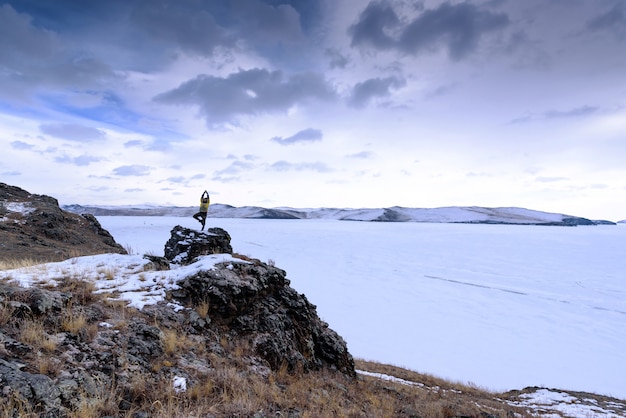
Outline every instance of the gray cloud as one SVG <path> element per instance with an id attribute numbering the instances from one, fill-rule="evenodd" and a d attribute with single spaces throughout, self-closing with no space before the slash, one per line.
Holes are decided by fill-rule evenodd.
<path id="1" fill-rule="evenodd" d="M 481 40 L 486 34 L 506 27 L 509 23 L 509 17 L 505 14 L 482 10 L 479 6 L 469 3 L 461 3 L 457 4 L 443 3 L 436 8 L 424 10 L 419 16 L 407 23 L 401 21 L 392 6 L 388 3 L 372 1 L 361 14 L 357 22 L 349 28 L 352 46 L 367 46 L 383 50 L 395 49 L 401 52 L 415 55 L 425 51 L 432 51 L 442 48 L 446 48 L 451 58 L 457 60 L 463 58 L 475 50 Z"/>
<path id="2" fill-rule="evenodd" d="M 177 184 L 182 184 L 184 185 L 190 182 L 190 181 L 204 178 L 207 176 L 204 174 L 197 174 L 189 177 L 183 176 L 175 176 L 169 177 L 164 180 L 158 181 L 161 182 L 167 182 Z M 172 168 L 180 169 L 181 168 L 171 167 Z"/>
<path id="3" fill-rule="evenodd" d="M 586 116 L 596 113 L 599 109 L 598 107 L 590 106 L 583 106 L 564 111 L 549 111 L 544 113 L 544 117 L 548 119 L 563 118 L 575 118 L 579 117 Z"/>
<path id="4" fill-rule="evenodd" d="M 335 97 L 335 93 L 333 89 L 324 79 L 321 75 L 314 73 L 300 73 L 287 77 L 280 71 L 270 71 L 258 68 L 249 70 L 241 70 L 224 78 L 206 75 L 201 75 L 180 85 L 179 87 L 159 95 L 153 99 L 157 102 L 174 105 L 194 105 L 199 106 L 201 114 L 205 119 L 209 127 L 215 127 L 227 123 L 237 124 L 239 116 L 247 115 L 252 116 L 269 113 L 284 112 L 296 104 L 304 104 L 311 100 L 329 100 Z"/>
<path id="5" fill-rule="evenodd" d="M 88 190 L 96 192 L 104 192 L 110 190 L 111 190 L 111 188 L 106 186 L 92 186 L 87 188 Z"/>
<path id="6" fill-rule="evenodd" d="M 349 28 L 349 33 L 351 36 L 351 45 L 356 46 L 369 45 L 377 49 L 389 49 L 397 47 L 397 41 L 388 35 L 386 31 L 394 29 L 400 24 L 400 20 L 391 5 L 387 3 L 372 1 L 361 14 L 357 23 L 356 23 Z"/>
<path id="7" fill-rule="evenodd" d="M 0 62 L 8 68 L 14 68 L 20 64 L 25 60 L 24 64 L 32 63 L 38 58 L 47 57 L 51 56 L 53 51 L 57 50 L 60 46 L 53 32 L 38 29 L 33 26 L 31 19 L 28 15 L 19 13 L 9 4 L 4 4 L 0 6 Z"/>
<path id="8" fill-rule="evenodd" d="M 232 183 L 240 181 L 240 177 L 236 176 L 214 176 L 213 178 L 212 176 L 212 181 L 216 181 L 224 183 Z"/>
<path id="9" fill-rule="evenodd" d="M 489 178 L 494 176 L 493 174 L 485 172 L 468 172 L 467 174 L 466 172 L 466 177 L 474 178 L 477 177 L 479 178 L 484 177 Z"/>
<path id="10" fill-rule="evenodd" d="M 136 147 L 143 147 L 145 144 L 145 142 L 141 140 L 131 140 L 126 142 L 125 141 L 124 146 L 125 148 Z"/>
<path id="11" fill-rule="evenodd" d="M 404 79 L 396 77 L 389 77 L 385 78 L 373 78 L 356 84 L 353 89 L 347 104 L 353 107 L 360 108 L 366 106 L 372 99 L 379 97 L 388 97 L 391 93 L 391 89 L 397 89 L 406 85 L 406 81 Z"/>
<path id="12" fill-rule="evenodd" d="M 305 163 L 297 163 L 295 164 L 282 160 L 271 164 L 269 168 L 274 171 L 308 171 L 325 172 L 329 172 L 334 171 L 325 164 L 321 162 Z"/>
<path id="13" fill-rule="evenodd" d="M 0 65 L 3 69 L 0 73 L 0 95 L 5 96 L 10 95 L 21 96 L 39 86 L 54 87 L 72 86 L 73 89 L 91 87 L 105 80 L 120 79 L 110 67 L 96 57 L 87 53 L 83 50 L 79 51 L 70 49 L 59 36 L 57 32 L 35 26 L 30 15 L 18 12 L 10 4 L 2 4 L 0 8 Z"/>
<path id="14" fill-rule="evenodd" d="M 256 43 L 260 43 L 270 41 L 278 41 L 281 43 L 291 42 L 301 40 L 303 36 L 300 20 L 301 17 L 297 10 L 291 4 L 278 4 L 276 7 L 261 1 L 239 0 L 233 0 L 233 9 L 238 11 L 236 18 L 239 21 L 240 27 L 246 29 L 241 31 L 242 35 L 247 34 L 248 40 Z"/>
<path id="15" fill-rule="evenodd" d="M 297 143 L 321 141 L 323 137 L 323 134 L 321 130 L 310 128 L 299 131 L 295 134 L 291 136 L 286 138 L 280 137 L 274 137 L 270 139 L 282 145 L 291 145 Z"/>
<path id="16" fill-rule="evenodd" d="M 541 113 L 525 115 L 511 120 L 508 124 L 520 124 L 533 122 L 542 120 L 576 118 L 589 116 L 602 110 L 598 107 L 586 105 L 563 111 L 557 110 L 552 110 Z"/>
<path id="17" fill-rule="evenodd" d="M 151 43 L 155 41 L 173 48 L 181 48 L 186 51 L 209 57 L 218 46 L 234 46 L 235 40 L 228 35 L 226 30 L 218 25 L 212 15 L 205 10 L 189 7 L 190 2 L 171 2 L 155 0 L 138 2 L 131 14 L 131 21 L 142 34 L 150 38 Z"/>
<path id="18" fill-rule="evenodd" d="M 231 165 L 221 170 L 215 171 L 215 176 L 221 176 L 225 174 L 233 175 L 241 173 L 243 171 L 248 170 L 254 167 L 254 165 L 250 163 L 239 161 L 234 161 Z"/>
<path id="19" fill-rule="evenodd" d="M 12 148 L 20 150 L 34 149 L 34 145 L 21 141 L 12 141 L 10 144 Z"/>
<path id="20" fill-rule="evenodd" d="M 345 156 L 346 158 L 363 159 L 367 159 L 371 157 L 372 155 L 372 153 L 368 151 L 364 151 L 360 152 L 351 154 Z"/>
<path id="21" fill-rule="evenodd" d="M 535 178 L 535 181 L 545 183 L 568 181 L 569 179 L 565 177 L 551 177 L 541 176 Z"/>
<path id="22" fill-rule="evenodd" d="M 58 123 L 54 124 L 43 124 L 38 127 L 42 133 L 62 139 L 80 142 L 88 142 L 102 140 L 106 137 L 106 133 L 102 130 L 81 125 L 75 124 Z"/>
<path id="23" fill-rule="evenodd" d="M 626 32 L 626 2 L 621 2 L 615 4 L 612 8 L 601 14 L 591 19 L 587 24 L 587 28 L 594 31 L 599 31 L 608 30 L 615 31 L 620 35 L 624 35 Z"/>
<path id="24" fill-rule="evenodd" d="M 347 57 L 343 54 L 337 50 L 333 48 L 327 48 L 324 54 L 328 57 L 329 61 L 330 68 L 337 68 L 344 69 L 347 65 L 349 61 Z"/>
<path id="25" fill-rule="evenodd" d="M 165 180 L 168 181 L 168 182 L 180 184 L 186 182 L 186 178 L 182 176 L 178 176 L 176 177 L 170 177 Z"/>
<path id="26" fill-rule="evenodd" d="M 115 175 L 122 176 L 144 176 L 149 174 L 151 169 L 150 167 L 142 165 L 124 165 L 126 166 L 121 166 L 114 169 L 113 172 Z"/>
<path id="27" fill-rule="evenodd" d="M 87 166 L 94 162 L 98 162 L 103 160 L 103 158 L 85 154 L 75 157 L 70 157 L 66 155 L 60 156 L 55 158 L 55 162 L 66 164 L 72 164 L 78 166 Z"/>
<path id="28" fill-rule="evenodd" d="M 448 84 L 442 85 L 435 88 L 429 91 L 425 94 L 425 98 L 428 99 L 433 99 L 441 97 L 446 95 L 455 90 L 458 86 L 456 83 L 450 83 Z"/>

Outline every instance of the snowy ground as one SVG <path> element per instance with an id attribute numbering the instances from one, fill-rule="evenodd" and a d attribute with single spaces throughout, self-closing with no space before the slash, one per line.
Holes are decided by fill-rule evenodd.
<path id="1" fill-rule="evenodd" d="M 266 261 L 272 260 L 287 272 L 294 288 L 318 306 L 318 314 L 345 338 L 353 356 L 389 363 L 498 391 L 535 386 L 592 392 L 626 399 L 626 279 L 626 256 L 626 226 L 559 227 L 447 224 L 354 222 L 322 220 L 276 220 L 208 219 L 207 226 L 221 226 L 231 234 L 234 251 Z M 47 270 L 80 268 L 99 271 L 101 288 L 126 286 L 122 296 L 137 306 L 158 299 L 165 289 L 186 272 L 178 269 L 167 272 L 140 272 L 141 256 L 118 260 L 116 254 L 65 262 Z M 160 256 L 175 224 L 196 228 L 199 224 L 191 218 L 154 217 L 98 217 L 120 244 L 129 246 L 134 254 L 152 253 Z M 111 280 L 107 265 L 126 272 L 124 280 Z M 217 256 L 203 260 L 202 269 L 225 260 Z"/>

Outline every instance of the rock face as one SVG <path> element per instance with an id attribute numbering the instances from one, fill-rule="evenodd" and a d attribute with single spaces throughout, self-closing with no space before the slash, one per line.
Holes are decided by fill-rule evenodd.
<path id="1" fill-rule="evenodd" d="M 117 253 L 126 254 L 126 250 L 115 241 L 108 231 L 104 230 L 93 215 L 77 215 L 65 211 L 60 208 L 57 200 L 48 196 L 31 194 L 20 188 L 0 183 L 0 258 L 9 259 L 21 259 L 28 258 L 37 260 L 56 261 L 76 256 L 106 253 Z"/>
<path id="2" fill-rule="evenodd" d="M 20 287 L 10 282 L 0 282 L 0 389 L 9 408 L 31 410 L 40 416 L 65 416 L 91 403 L 100 405 L 100 414 L 110 416 L 128 416 L 147 387 L 163 393 L 172 390 L 172 379 L 184 379 L 188 388 L 199 391 L 203 388 L 232 384 L 224 378 L 236 374 L 240 380 L 252 375 L 266 383 L 271 372 L 285 370 L 293 374 L 315 370 L 333 370 L 350 379 L 356 376 L 354 362 L 343 339 L 318 317 L 315 306 L 289 286 L 285 271 L 257 260 L 232 254 L 228 232 L 216 228 L 204 233 L 176 226 L 166 246 L 167 258 L 177 263 L 168 263 L 167 259 L 152 255 L 149 264 L 189 272 L 181 275 L 164 300 L 139 310 L 121 307 L 119 302 L 109 300 L 107 295 L 94 293 L 93 284 L 76 277 L 60 278 L 58 288 Z M 229 251 L 230 256 L 223 254 L 225 261 L 208 270 L 193 263 L 201 254 L 213 254 L 217 251 Z"/>
<path id="3" fill-rule="evenodd" d="M 247 263 L 234 263 L 223 269 L 201 271 L 178 282 L 180 289 L 173 291 L 172 296 L 186 306 L 207 303 L 209 316 L 216 326 L 227 328 L 240 335 L 250 336 L 256 352 L 276 370 L 284 365 L 290 370 L 310 370 L 328 366 L 354 376 L 354 363 L 343 339 L 332 330 L 318 317 L 315 306 L 310 303 L 304 295 L 299 294 L 292 288 L 284 270 L 268 265 L 257 260 L 251 260 Z M 204 233 L 177 226 L 171 232 L 171 236 L 165 247 L 166 258 L 182 264 L 193 262 L 199 254 L 232 253 L 229 234 L 221 228 L 213 228 Z"/>

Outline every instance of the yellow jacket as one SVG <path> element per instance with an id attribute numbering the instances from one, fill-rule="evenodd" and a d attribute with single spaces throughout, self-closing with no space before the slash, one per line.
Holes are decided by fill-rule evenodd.
<path id="1" fill-rule="evenodd" d="M 210 199 L 209 194 L 205 191 L 201 197 L 200 202 L 200 212 L 208 212 L 209 205 L 210 203 Z"/>

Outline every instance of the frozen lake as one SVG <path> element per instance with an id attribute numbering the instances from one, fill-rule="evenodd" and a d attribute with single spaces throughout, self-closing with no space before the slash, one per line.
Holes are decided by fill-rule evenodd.
<path id="1" fill-rule="evenodd" d="M 265 220 L 208 218 L 207 227 L 222 227 L 230 233 L 234 251 L 266 262 L 270 260 L 286 271 L 293 287 L 317 306 L 320 317 L 347 340 L 349 349 L 355 357 L 384 362 L 495 390 L 520 389 L 529 385 L 595 392 L 626 399 L 626 226 L 560 227 L 493 225 L 352 222 L 328 220 Z M 197 229 L 199 224 L 191 218 L 157 217 L 98 217 L 104 228 L 110 231 L 120 244 L 129 246 L 134 253 L 163 255 L 163 247 L 175 224 Z"/>

